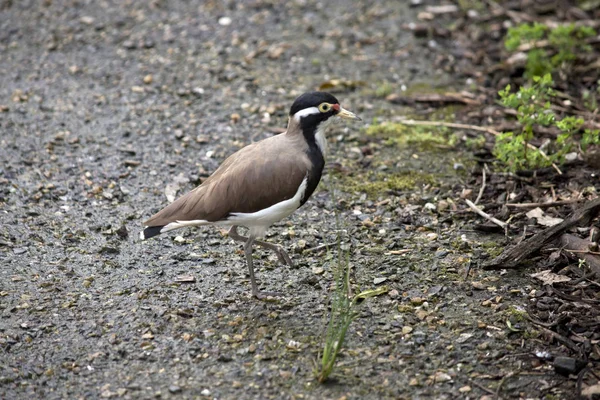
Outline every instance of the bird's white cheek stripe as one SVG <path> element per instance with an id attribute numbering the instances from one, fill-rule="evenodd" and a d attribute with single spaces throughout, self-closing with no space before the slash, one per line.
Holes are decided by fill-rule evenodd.
<path id="1" fill-rule="evenodd" d="M 325 136 L 325 131 L 332 121 L 332 118 L 331 118 L 323 122 L 318 126 L 316 131 L 315 136 L 316 143 L 320 150 L 323 156 L 326 157 L 328 149 L 327 140 Z"/>
<path id="2" fill-rule="evenodd" d="M 308 107 L 310 108 L 306 108 L 299 111 L 294 114 L 294 119 L 299 122 L 301 118 L 308 115 L 319 114 L 321 113 L 317 107 Z"/>

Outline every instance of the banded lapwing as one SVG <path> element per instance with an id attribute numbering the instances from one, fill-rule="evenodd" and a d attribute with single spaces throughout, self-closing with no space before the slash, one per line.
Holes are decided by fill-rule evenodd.
<path id="1" fill-rule="evenodd" d="M 254 244 L 274 251 L 280 262 L 292 265 L 292 261 L 281 246 L 259 240 L 273 223 L 287 217 L 306 202 L 318 185 L 323 171 L 327 151 L 326 128 L 335 117 L 361 120 L 355 114 L 343 108 L 332 94 L 321 92 L 309 92 L 298 97 L 290 108 L 288 126 L 286 132 L 248 145 L 227 158 L 212 175 L 199 186 L 176 200 L 144 222 L 145 228 L 140 235 L 142 240 L 182 227 L 211 225 L 230 226 L 229 235 L 233 240 L 244 242 L 244 250 L 249 271 L 253 295 L 259 298 L 279 294 L 259 291 L 255 279 L 251 249 Z M 248 227 L 248 237 L 240 235 L 237 230 L 238 226 Z"/>

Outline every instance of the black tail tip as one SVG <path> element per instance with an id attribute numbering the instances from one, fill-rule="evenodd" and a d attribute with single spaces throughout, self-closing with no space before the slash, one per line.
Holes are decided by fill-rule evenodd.
<path id="1" fill-rule="evenodd" d="M 151 238 L 160 234 L 161 230 L 164 226 L 151 226 L 153 227 L 148 227 L 143 230 L 140 234 L 140 238 L 141 240 L 145 240 Z"/>

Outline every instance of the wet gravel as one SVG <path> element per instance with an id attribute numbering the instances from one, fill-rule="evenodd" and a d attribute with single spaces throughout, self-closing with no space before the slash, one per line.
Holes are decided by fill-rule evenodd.
<path id="1" fill-rule="evenodd" d="M 464 223 L 441 217 L 464 186 L 462 173 L 451 168 L 463 155 L 455 151 L 422 152 L 385 145 L 384 140 L 365 136 L 361 126 L 340 123 L 332 129 L 329 171 L 315 196 L 291 218 L 271 228 L 268 239 L 282 244 L 292 252 L 296 267 L 278 266 L 276 256 L 257 250 L 259 283 L 264 290 L 284 289 L 288 296 L 273 303 L 252 299 L 241 248 L 217 229 L 184 230 L 142 243 L 137 240 L 142 221 L 167 203 L 167 196 L 190 189 L 213 171 L 226 156 L 250 142 L 280 132 L 285 126 L 288 107 L 297 95 L 337 78 L 359 87 L 335 92 L 343 105 L 368 121 L 401 115 L 403 111 L 387 103 L 376 91 L 386 82 L 396 87 L 451 80 L 431 67 L 435 52 L 401 28 L 419 12 L 401 2 L 287 1 L 220 2 L 158 1 L 149 2 L 35 1 L 0 2 L 0 398 L 301 398 L 320 399 L 411 398 L 484 398 L 499 389 L 513 395 L 535 398 L 557 386 L 552 367 L 531 355 L 545 343 L 530 335 L 519 311 L 537 294 L 530 280 L 517 271 L 502 275 L 476 270 L 463 279 L 471 261 L 486 257 L 491 243 L 502 245 L 502 237 L 477 237 Z M 344 239 L 351 244 L 352 285 L 355 291 L 388 285 L 390 292 L 366 302 L 350 331 L 333 381 L 317 385 L 313 374 L 327 321 L 336 254 L 325 249 L 304 251 L 337 240 L 338 214 Z M 370 197 L 343 184 L 370 171 L 434 173 L 437 183 Z M 502 379 L 516 367 L 537 372 Z"/>

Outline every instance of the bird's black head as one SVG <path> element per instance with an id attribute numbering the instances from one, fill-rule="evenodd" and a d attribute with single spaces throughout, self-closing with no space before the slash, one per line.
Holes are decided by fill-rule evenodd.
<path id="1" fill-rule="evenodd" d="M 294 102 L 290 110 L 290 116 L 293 116 L 303 110 L 316 111 L 312 108 L 317 108 L 316 112 L 319 112 L 324 117 L 328 117 L 332 116 L 335 110 L 332 105 L 339 105 L 339 101 L 332 95 L 326 92 L 307 92 L 298 97 Z"/>
<path id="2" fill-rule="evenodd" d="M 338 100 L 332 95 L 326 92 L 309 92 L 301 95 L 295 100 L 290 110 L 290 116 L 300 123 L 303 130 L 315 128 L 328 119 L 333 116 L 361 120 L 356 115 L 342 108 Z"/>

